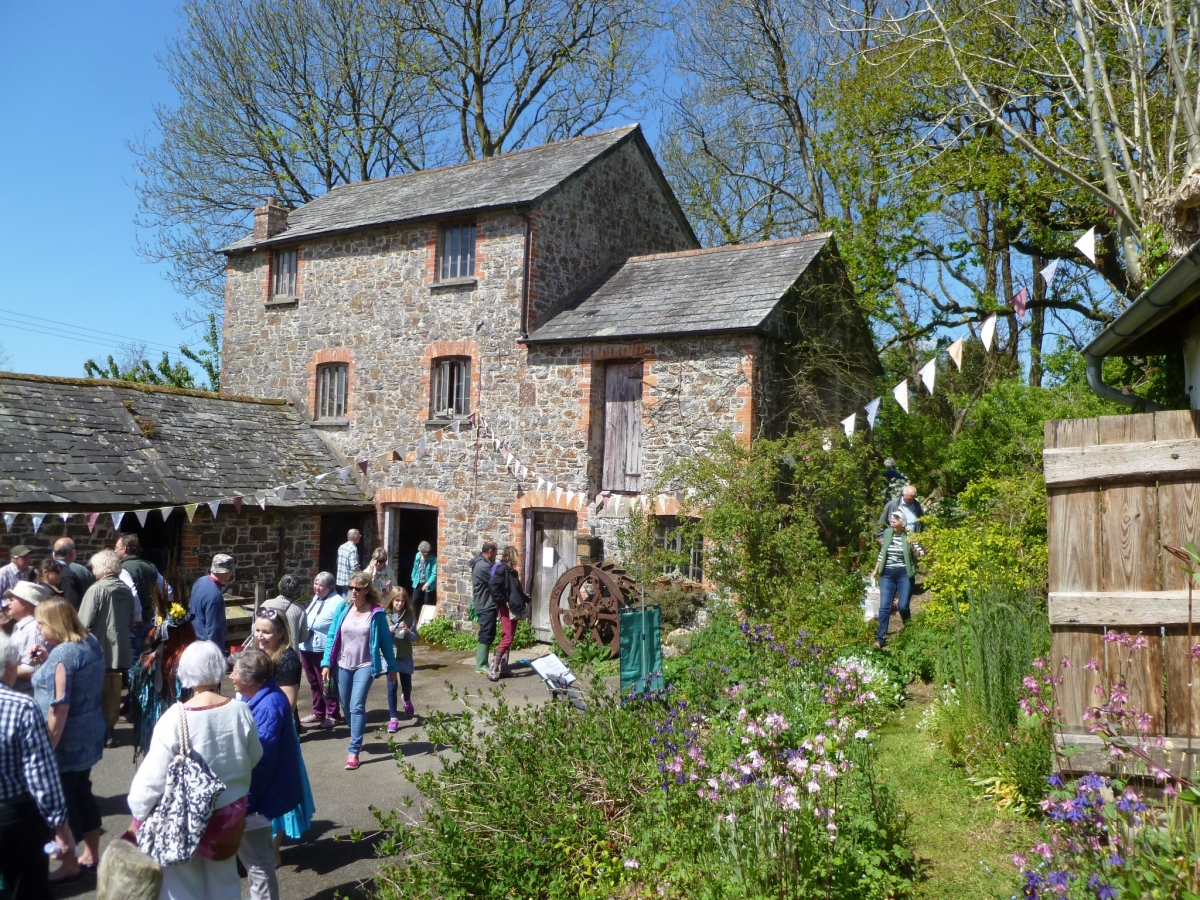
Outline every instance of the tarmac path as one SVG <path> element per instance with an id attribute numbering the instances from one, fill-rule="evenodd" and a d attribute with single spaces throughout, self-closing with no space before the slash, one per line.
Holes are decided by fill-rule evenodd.
<path id="1" fill-rule="evenodd" d="M 300 739 L 317 809 L 310 832 L 299 842 L 283 844 L 282 865 L 278 870 L 281 897 L 287 900 L 331 900 L 335 897 L 363 898 L 377 867 L 374 851 L 376 822 L 368 806 L 384 809 L 402 808 L 405 796 L 420 799 L 414 787 L 405 781 L 395 757 L 388 749 L 386 679 L 374 681 L 368 700 L 368 726 L 361 755 L 361 768 L 352 772 L 343 769 L 349 732 L 345 725 L 323 731 L 308 729 Z M 397 749 L 422 772 L 438 765 L 436 749 L 425 740 L 422 715 L 434 710 L 457 711 L 462 705 L 451 702 L 445 682 L 449 681 L 457 690 L 489 690 L 492 686 L 484 676 L 474 673 L 474 655 L 417 645 L 413 697 L 418 717 L 402 724 L 395 736 Z M 128 827 L 130 817 L 125 796 L 135 770 L 132 761 L 132 727 L 122 720 L 117 729 L 118 746 L 105 751 L 104 759 L 92 770 L 93 786 L 104 820 L 101 850 Z M 543 684 L 528 668 L 516 668 L 517 677 L 501 682 L 512 702 L 542 702 L 548 698 Z M 55 898 L 95 898 L 95 876 L 89 873 L 80 883 L 55 888 Z M 306 683 L 300 689 L 301 716 L 311 711 L 311 693 Z M 513 658 L 538 656 L 550 648 L 514 651 Z M 346 839 L 355 828 L 368 837 L 357 844 Z M 233 690 L 226 679 L 222 691 L 228 695 Z M 243 879 L 243 897 L 249 896 Z"/>

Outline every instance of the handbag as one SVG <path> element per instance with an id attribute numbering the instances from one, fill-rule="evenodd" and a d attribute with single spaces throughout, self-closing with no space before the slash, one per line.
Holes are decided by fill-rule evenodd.
<path id="1" fill-rule="evenodd" d="M 178 730 L 179 750 L 167 768 L 165 792 L 138 831 L 138 847 L 162 866 L 187 862 L 195 855 L 212 815 L 216 797 L 227 788 L 213 773 L 205 762 L 193 754 L 187 726 L 186 709 L 180 704 Z"/>

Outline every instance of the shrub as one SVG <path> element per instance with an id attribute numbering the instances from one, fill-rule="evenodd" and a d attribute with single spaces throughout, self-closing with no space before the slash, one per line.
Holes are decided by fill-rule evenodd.
<path id="1" fill-rule="evenodd" d="M 695 624 L 698 610 L 704 606 L 704 597 L 702 592 L 685 590 L 681 584 L 670 583 L 665 585 L 648 588 L 646 592 L 646 600 L 648 604 L 658 604 L 661 611 L 663 633 L 680 628 L 690 628 Z"/>
<path id="2" fill-rule="evenodd" d="M 455 650 L 474 650 L 477 644 L 477 631 L 475 627 L 459 630 L 452 619 L 439 615 L 420 629 L 420 639 L 426 643 L 439 645 Z M 524 649 L 533 646 L 539 642 L 527 619 L 518 621 L 512 649 Z"/>

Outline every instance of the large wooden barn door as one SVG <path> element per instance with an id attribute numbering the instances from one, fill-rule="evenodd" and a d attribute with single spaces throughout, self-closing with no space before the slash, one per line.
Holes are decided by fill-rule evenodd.
<path id="1" fill-rule="evenodd" d="M 531 624 L 536 635 L 542 640 L 553 641 L 549 612 L 552 588 L 560 576 L 574 564 L 576 552 L 575 538 L 576 530 L 576 517 L 574 513 L 531 511 L 526 518 L 526 536 L 525 581 L 532 600 Z"/>
<path id="2" fill-rule="evenodd" d="M 1195 411 L 1180 410 L 1092 419 L 1049 421 L 1045 424 L 1044 472 L 1047 489 L 1049 605 L 1053 663 L 1069 658 L 1072 665 L 1055 671 L 1064 678 L 1055 695 L 1063 714 L 1063 743 L 1083 747 L 1067 763 L 1071 771 L 1106 770 L 1111 760 L 1102 740 L 1090 733 L 1086 711 L 1102 702 L 1095 692 L 1101 681 L 1121 679 L 1127 666 L 1130 704 L 1146 714 L 1153 754 L 1178 771 L 1189 735 L 1200 738 L 1200 663 L 1189 664 L 1189 616 L 1193 644 L 1200 643 L 1200 601 L 1189 611 L 1186 584 L 1177 561 L 1161 545 L 1179 546 L 1200 539 L 1200 434 Z M 1148 647 L 1133 653 L 1103 638 L 1108 630 L 1144 636 Z"/>
<path id="3" fill-rule="evenodd" d="M 637 493 L 640 486 L 641 464 L 642 394 L 642 362 L 610 363 L 605 369 L 605 436 L 602 490 Z"/>

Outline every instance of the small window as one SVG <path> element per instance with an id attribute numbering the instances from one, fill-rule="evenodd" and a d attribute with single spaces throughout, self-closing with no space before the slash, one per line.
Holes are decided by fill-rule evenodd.
<path id="1" fill-rule="evenodd" d="M 656 530 L 658 544 L 670 558 L 663 564 L 663 575 L 673 578 L 680 578 L 685 581 L 698 583 L 703 581 L 703 536 L 691 534 L 681 528 L 682 523 L 675 517 L 662 516 L 657 517 Z"/>
<path id="2" fill-rule="evenodd" d="M 432 418 L 450 418 L 470 415 L 470 358 L 445 358 L 435 360 L 433 364 L 431 406 Z"/>
<path id="3" fill-rule="evenodd" d="M 297 275 L 298 269 L 298 250 L 293 250 L 276 251 L 273 255 L 272 271 L 272 300 L 288 300 L 296 298 Z"/>
<path id="4" fill-rule="evenodd" d="M 440 281 L 472 277 L 475 273 L 475 241 L 476 227 L 473 223 L 445 227 L 442 231 L 441 251 Z"/>
<path id="5" fill-rule="evenodd" d="M 347 417 L 348 373 L 349 366 L 345 363 L 335 363 L 317 367 L 316 414 L 316 420 L 344 419 Z"/>

